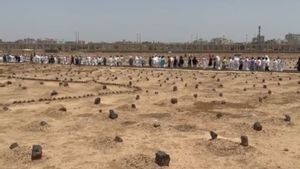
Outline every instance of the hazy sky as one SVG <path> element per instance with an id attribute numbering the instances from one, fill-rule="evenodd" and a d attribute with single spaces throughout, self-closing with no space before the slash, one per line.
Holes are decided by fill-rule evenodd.
<path id="1" fill-rule="evenodd" d="M 177 42 L 190 41 L 192 36 L 195 38 L 198 32 L 198 36 L 207 39 L 223 36 L 236 41 L 245 41 L 248 33 L 248 41 L 256 34 L 258 25 L 262 25 L 262 32 L 267 39 L 274 38 L 283 38 L 287 32 L 300 33 L 300 0 L 0 0 L 0 39 L 7 40 L 14 40 L 27 37 L 38 38 L 54 38 L 68 40 L 75 40 L 75 32 L 80 32 L 80 39 L 88 41 L 109 41 L 128 40 L 135 41 L 137 32 L 142 33 L 142 40 L 170 42 L 176 41 Z"/>

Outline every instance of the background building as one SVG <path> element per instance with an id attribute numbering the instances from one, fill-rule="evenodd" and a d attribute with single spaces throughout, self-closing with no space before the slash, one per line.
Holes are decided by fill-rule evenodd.
<path id="1" fill-rule="evenodd" d="M 292 34 L 290 33 L 286 35 L 285 38 L 288 44 L 293 45 L 300 45 L 300 34 Z"/>
<path id="2" fill-rule="evenodd" d="M 262 34 L 261 36 L 261 26 L 259 26 L 258 29 L 258 34 L 256 38 L 255 36 L 252 40 L 252 43 L 255 44 L 263 44 L 265 42 L 265 38 Z"/>

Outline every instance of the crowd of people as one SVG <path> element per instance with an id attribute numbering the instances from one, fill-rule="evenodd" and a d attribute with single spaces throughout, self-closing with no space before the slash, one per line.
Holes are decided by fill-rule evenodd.
<path id="1" fill-rule="evenodd" d="M 225 70 L 229 70 L 258 71 L 278 71 L 280 72 L 284 70 L 284 61 L 279 57 L 271 60 L 268 56 L 254 57 L 244 57 L 239 55 L 235 55 L 231 57 L 221 57 L 217 55 L 209 55 L 204 57 L 188 56 L 170 56 L 154 55 L 149 57 L 137 56 L 131 56 L 127 57 L 119 56 L 111 56 L 107 57 L 101 56 L 94 57 L 88 56 L 60 56 L 34 55 L 30 56 L 8 55 L 0 56 L 0 61 L 8 63 L 23 63 L 27 62 L 37 64 L 44 64 L 83 65 L 98 66 L 96 65 L 107 66 L 122 66 L 143 67 L 147 66 L 157 68 L 197 68 L 206 69 Z M 300 71 L 300 57 L 297 66 L 298 71 Z"/>

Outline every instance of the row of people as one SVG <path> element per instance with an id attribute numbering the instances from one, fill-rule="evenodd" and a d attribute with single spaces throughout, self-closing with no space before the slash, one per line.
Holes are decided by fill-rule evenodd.
<path id="1" fill-rule="evenodd" d="M 43 56 L 37 55 L 28 57 L 24 56 L 4 55 L 2 57 L 2 61 L 5 62 L 15 63 L 28 62 L 40 64 L 64 64 L 85 65 L 89 65 L 94 66 L 98 65 L 109 66 L 118 66 L 127 65 L 131 66 L 142 67 L 147 66 L 157 68 L 197 68 L 223 70 L 233 70 L 256 71 L 283 71 L 284 63 L 282 59 L 278 58 L 272 60 L 267 56 L 252 58 L 237 56 L 229 57 L 228 60 L 225 56 L 222 60 L 219 56 L 210 55 L 207 57 L 203 57 L 200 59 L 194 56 L 185 57 L 181 56 L 168 56 L 168 57 L 156 55 L 146 58 L 142 56 L 129 56 L 129 59 L 127 60 L 122 56 L 98 57 L 93 57 L 89 56 L 85 57 L 79 56 L 73 56 L 69 57 L 65 56 Z"/>

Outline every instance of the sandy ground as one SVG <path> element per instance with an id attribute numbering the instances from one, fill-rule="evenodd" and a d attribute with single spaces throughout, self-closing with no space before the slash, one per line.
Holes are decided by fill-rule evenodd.
<path id="1" fill-rule="evenodd" d="M 154 169 L 159 168 L 182 169 L 238 169 L 242 168 L 251 169 L 297 169 L 300 165 L 300 124 L 300 74 L 293 73 L 247 72 L 216 72 L 212 71 L 166 70 L 123 68 L 108 68 L 31 65 L 0 65 L 0 168 L 7 169 L 119 169 Z M 154 163 L 155 153 L 159 150 L 167 152 L 171 158 L 170 167 L 160 167 Z M 43 148 L 43 159 L 31 162 L 31 148 L 32 144 L 40 144 Z M 249 147 L 240 146 L 240 138 L 243 134 L 249 137 Z M 108 113 L 111 108 L 119 114 L 119 119 L 112 120 L 108 118 Z M 255 131 L 251 126 L 258 121 L 263 125 L 263 131 Z M 210 140 L 209 131 L 215 131 L 219 135 L 217 140 Z M 60 80 L 68 80 L 68 87 L 58 85 Z M 101 105 L 95 105 L 93 101 L 97 97 L 101 97 Z M 131 80 L 133 86 L 138 86 L 142 90 L 134 90 L 128 85 Z M 120 136 L 123 140 L 122 144 L 114 141 L 115 136 Z M 11 150 L 9 146 L 16 141 L 20 146 Z M 291 115 L 291 122 L 284 121 L 284 114 Z M 171 98 L 178 98 L 178 104 L 171 104 Z M 53 90 L 57 91 L 58 95 L 50 96 Z M 48 125 L 40 125 L 40 121 L 45 121 Z M 97 82 L 106 82 L 113 83 L 105 85 Z M 60 107 L 65 107 L 68 111 L 61 111 Z M 177 92 L 172 90 L 174 86 L 178 88 Z M 136 109 L 132 108 L 132 104 L 136 104 Z M 136 100 L 137 94 L 141 98 Z M 158 123 L 160 127 L 153 126 Z M 126 84 L 121 86 L 114 84 Z"/>

